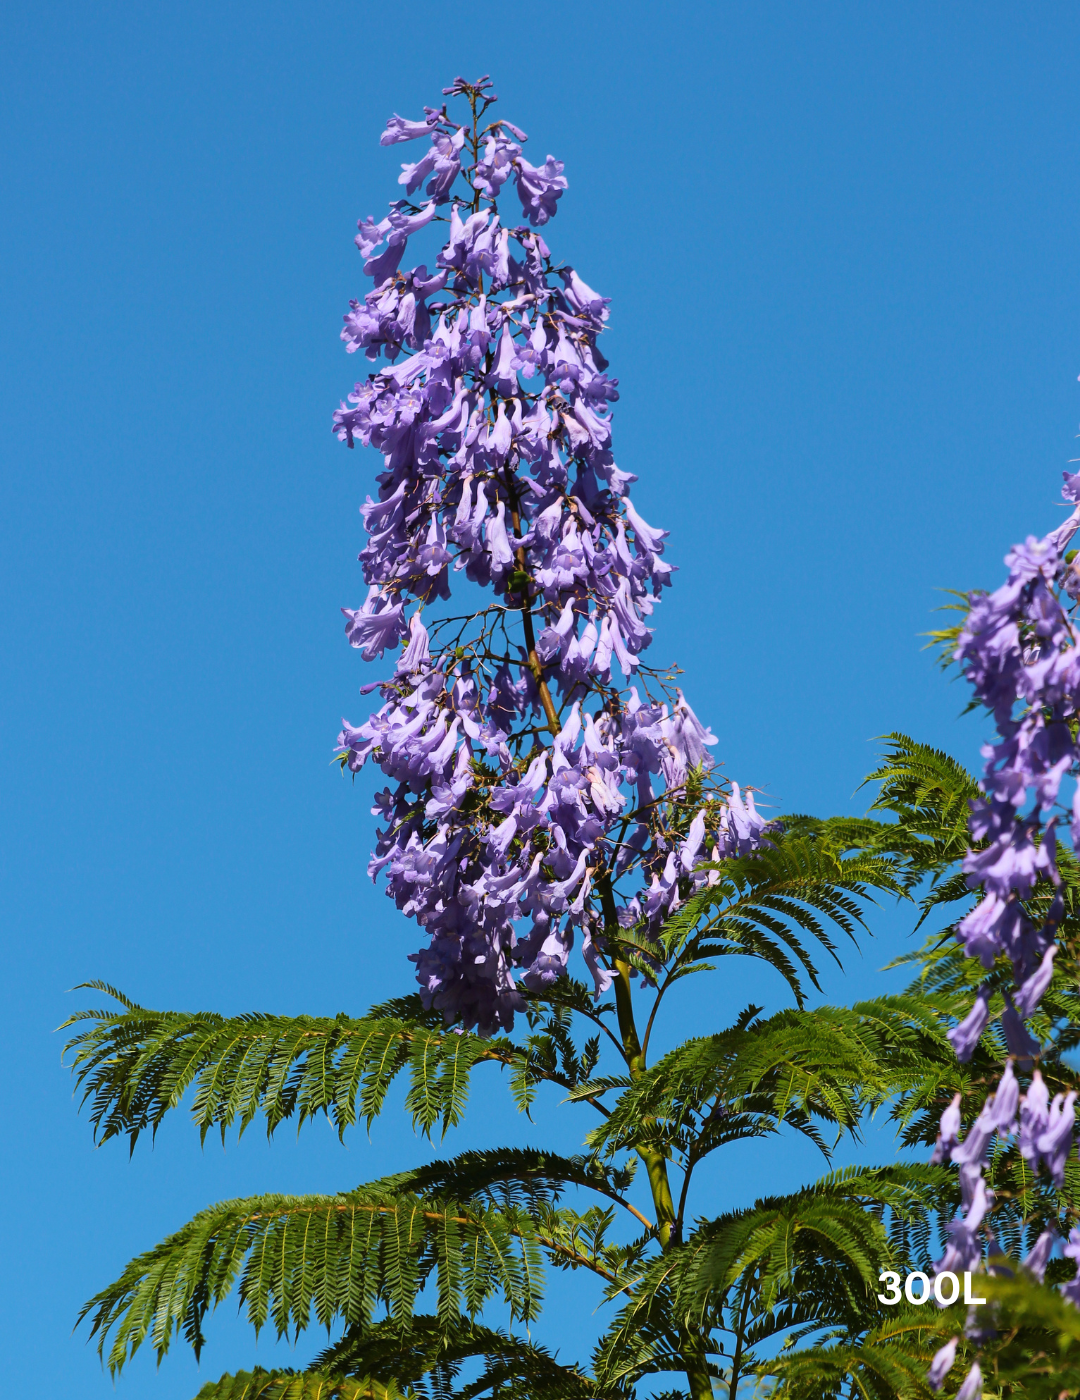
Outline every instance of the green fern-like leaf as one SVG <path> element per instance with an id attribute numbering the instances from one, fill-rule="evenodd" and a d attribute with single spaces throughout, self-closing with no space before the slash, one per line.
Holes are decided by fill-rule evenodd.
<path id="1" fill-rule="evenodd" d="M 756 1373 L 763 1379 L 771 1382 L 769 1393 L 782 1400 L 838 1400 L 841 1395 L 858 1395 L 866 1400 L 932 1400 L 934 1393 L 927 1384 L 926 1375 L 932 1355 L 945 1339 L 943 1333 L 935 1333 L 923 1318 L 920 1327 L 911 1326 L 913 1336 L 903 1345 L 865 1338 L 796 1350 L 759 1366 Z"/>
<path id="2" fill-rule="evenodd" d="M 465 1109 L 469 1074 L 480 1063 L 527 1064 L 527 1054 L 506 1040 L 445 1031 L 440 1018 L 424 1011 L 417 997 L 403 1000 L 362 1017 L 284 1017 L 259 1014 L 225 1017 L 210 1013 L 156 1012 L 140 1007 L 101 983 L 83 984 L 116 996 L 124 1010 L 79 1011 L 64 1026 L 91 1024 L 68 1043 L 73 1068 L 100 1142 L 126 1133 L 132 1148 L 143 1131 L 155 1131 L 167 1113 L 192 1091 L 192 1115 L 203 1137 L 215 1126 L 224 1134 L 234 1123 L 241 1134 L 261 1112 L 269 1134 L 294 1115 L 301 1124 L 320 1113 L 331 1118 L 341 1134 L 359 1118 L 370 1122 L 380 1112 L 388 1089 L 398 1075 L 407 1069 L 411 1083 L 406 1100 L 415 1124 L 427 1135 L 439 1123 L 444 1130 L 459 1123 Z"/>
<path id="3" fill-rule="evenodd" d="M 365 1328 L 353 1328 L 315 1360 L 314 1367 L 324 1371 L 393 1380 L 418 1395 L 437 1400 L 469 1400 L 481 1396 L 527 1395 L 538 1400 L 583 1400 L 597 1393 L 593 1380 L 576 1367 L 557 1362 L 545 1348 L 507 1332 L 462 1318 L 450 1322 L 432 1315 L 415 1315 L 406 1331 L 388 1321 Z M 458 1385 L 462 1364 L 476 1359 L 484 1362 L 480 1374 Z"/>
<path id="4" fill-rule="evenodd" d="M 967 846 L 970 802 L 979 795 L 975 780 L 959 762 L 944 752 L 914 740 L 900 732 L 884 736 L 887 744 L 882 763 L 865 781 L 881 783 L 880 789 L 871 807 L 871 811 L 889 811 L 894 813 L 903 829 L 928 843 L 922 861 L 928 865 L 945 863 L 960 858 Z"/>
<path id="5" fill-rule="evenodd" d="M 878 1292 L 878 1274 L 894 1257 L 884 1223 L 885 1212 L 904 1220 L 926 1213 L 948 1193 L 952 1181 L 946 1168 L 912 1165 L 874 1169 L 847 1168 L 833 1173 L 796 1195 L 760 1201 L 753 1208 L 700 1225 L 672 1277 L 679 1305 L 690 1307 L 728 1291 L 748 1270 L 755 1272 L 760 1309 L 771 1312 L 811 1263 L 833 1279 L 832 1287 L 838 1294 L 858 1280 L 865 1299 Z"/>
<path id="6" fill-rule="evenodd" d="M 527 1212 L 389 1192 L 377 1185 L 334 1196 L 264 1196 L 220 1203 L 200 1213 L 189 1224 L 131 1262 L 118 1280 L 88 1302 L 79 1318 L 88 1317 L 102 1353 L 110 1334 L 114 1334 L 108 1362 L 115 1371 L 148 1339 L 162 1356 L 180 1329 L 198 1354 L 202 1347 L 204 1315 L 236 1286 L 256 1332 L 272 1320 L 278 1335 L 307 1326 L 312 1314 L 327 1329 L 339 1317 L 348 1325 L 367 1325 L 377 1304 L 383 1304 L 402 1327 L 408 1323 L 418 1292 L 431 1279 L 436 1285 L 440 1311 L 450 1317 L 477 1313 L 494 1294 L 500 1293 L 513 1316 L 526 1320 L 537 1313 L 543 1291 L 537 1230 Z"/>
<path id="7" fill-rule="evenodd" d="M 776 838 L 776 846 L 747 857 L 700 865 L 714 882 L 692 897 L 665 923 L 661 937 L 667 954 L 688 962 L 741 953 L 763 959 L 784 977 L 801 1007 L 804 1001 L 802 973 L 818 988 L 817 969 L 804 943 L 811 938 L 840 964 L 829 926 L 834 926 L 855 942 L 857 929 L 863 926 L 863 905 L 873 889 L 899 898 L 907 895 L 902 871 L 895 859 L 873 854 L 842 855 L 835 847 L 798 832 Z"/>
<path id="8" fill-rule="evenodd" d="M 785 1122 L 818 1139 L 810 1121 L 814 1118 L 851 1131 L 866 1107 L 895 1090 L 895 1081 L 882 1075 L 874 1040 L 856 1012 L 827 1007 L 813 1011 L 791 1010 L 710 1036 L 686 1042 L 638 1077 L 621 1095 L 602 1124 L 587 1139 L 597 1152 L 608 1153 L 646 1142 L 665 1150 L 689 1131 L 709 1131 L 709 1150 L 723 1142 L 776 1130 Z M 586 1084 L 574 1092 L 581 1097 L 592 1090 Z M 695 1156 L 704 1155 L 700 1141 Z"/>
<path id="9" fill-rule="evenodd" d="M 387 1190 L 461 1200 L 486 1201 L 492 1205 L 533 1209 L 556 1203 L 567 1186 L 577 1186 L 593 1190 L 625 1207 L 626 1201 L 621 1188 L 625 1183 L 621 1173 L 613 1172 L 593 1156 L 564 1157 L 537 1149 L 524 1148 L 466 1152 L 448 1161 L 437 1161 L 381 1179 L 374 1185 Z"/>
<path id="10" fill-rule="evenodd" d="M 207 1384 L 200 1389 L 195 1400 L 407 1400 L 408 1394 L 394 1382 L 329 1374 L 323 1371 L 257 1370 L 250 1372 L 238 1372 Z"/>

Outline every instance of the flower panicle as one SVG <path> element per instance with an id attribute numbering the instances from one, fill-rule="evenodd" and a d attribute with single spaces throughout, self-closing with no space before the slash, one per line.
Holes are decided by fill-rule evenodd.
<path id="1" fill-rule="evenodd" d="M 1029 537 L 1006 555 L 1007 579 L 994 593 L 975 593 L 954 653 L 979 703 L 993 716 L 999 741 L 983 746 L 984 767 L 969 823 L 972 841 L 962 863 L 969 887 L 981 891 L 980 901 L 955 927 L 957 941 L 989 972 L 1001 956 L 1011 963 L 1013 985 L 999 1014 L 1009 1057 L 1003 1076 L 960 1142 L 960 1095 L 945 1109 L 932 1161 L 958 1164 L 963 1211 L 948 1228 L 949 1242 L 936 1272 L 976 1269 L 982 1258 L 986 1219 L 995 1199 L 983 1176 L 993 1138 L 1018 1136 L 1020 1152 L 1033 1172 L 1043 1168 L 1060 1189 L 1075 1133 L 1075 1093 L 1050 1095 L 1037 1066 L 1042 1047 L 1026 1025 L 1050 984 L 1064 906 L 1057 863 L 1058 807 L 1062 782 L 1080 772 L 1080 741 L 1075 737 L 1080 706 L 1080 645 L 1071 607 L 1080 596 L 1080 578 L 1066 549 L 1080 525 L 1080 477 L 1066 474 L 1062 497 L 1075 507 L 1065 521 L 1044 538 Z M 981 985 L 969 1014 L 948 1034 L 959 1060 L 968 1062 L 991 1018 L 991 984 Z M 1024 1265 L 1041 1280 L 1057 1236 L 1047 1230 L 1031 1249 Z M 1048 882 L 1053 894 L 1044 921 L 1036 927 L 1024 909 L 1038 882 Z M 1074 849 L 1080 841 L 1080 787 L 1076 785 L 1067 830 Z M 935 1357 L 929 1378 L 937 1389 L 956 1351 L 945 1347 Z M 1074 1230 L 1063 1250 L 1067 1257 L 1080 1257 L 1080 1231 Z M 982 1393 L 977 1363 L 960 1392 Z M 1080 1304 L 1080 1283 L 1063 1284 L 1064 1296 Z M 1016 1067 L 1032 1071 L 1027 1091 L 1021 1094 Z"/>
<path id="2" fill-rule="evenodd" d="M 469 101 L 471 120 L 455 123 L 445 103 L 425 109 L 421 121 L 392 116 L 380 140 L 387 146 L 426 140 L 418 159 L 402 165 L 399 197 L 382 220 L 361 220 L 355 240 L 373 289 L 349 306 L 340 338 L 374 366 L 333 416 L 336 435 L 382 454 L 377 493 L 360 508 L 367 539 L 359 557 L 368 591 L 359 608 L 343 609 L 348 640 L 368 662 L 397 653 L 393 677 L 377 684 L 383 704 L 358 726 L 343 720 L 337 752 L 354 773 L 371 758 L 390 781 L 373 809 L 382 820 L 369 870 L 427 938 L 413 958 L 424 1003 L 483 1033 L 511 1027 L 525 991 L 541 991 L 566 974 L 576 935 L 598 996 L 613 978 L 604 938 L 631 924 L 653 933 L 684 898 L 718 874 L 695 869 L 701 861 L 748 853 L 767 843 L 769 827 L 749 792 L 710 780 L 716 739 L 684 698 L 643 665 L 653 614 L 674 570 L 664 557 L 667 532 L 648 523 L 628 494 L 636 478 L 615 463 L 611 408 L 620 395 L 599 344 L 610 306 L 571 265 L 556 265 L 543 233 L 567 187 L 563 164 L 550 155 L 539 165 L 524 158 L 525 131 L 503 119 L 483 123 L 494 99 L 487 76 L 472 84 L 459 77 L 442 95 Z M 465 620 L 420 614 L 450 599 L 451 581 L 461 574 L 494 599 Z M 410 241 L 438 231 L 442 243 L 426 261 L 411 266 Z M 504 218 L 498 201 L 513 188 L 524 222 Z"/>

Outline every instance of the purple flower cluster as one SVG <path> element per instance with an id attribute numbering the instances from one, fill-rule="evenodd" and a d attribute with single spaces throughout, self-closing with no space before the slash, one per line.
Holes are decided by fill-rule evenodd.
<path id="1" fill-rule="evenodd" d="M 953 1338 L 936 1353 L 927 1374 L 927 1382 L 934 1391 L 940 1390 L 946 1377 L 954 1364 L 959 1338 Z M 957 1400 L 979 1400 L 982 1395 L 982 1373 L 977 1361 L 971 1366 L 957 1394 Z"/>
<path id="2" fill-rule="evenodd" d="M 964 863 L 969 885 L 983 889 L 983 899 L 961 922 L 956 933 L 968 952 L 990 970 L 1001 953 L 1010 958 L 1017 987 L 1014 1030 L 1035 1007 L 1049 983 L 1052 968 L 1047 958 L 1063 908 L 1059 896 L 1043 929 L 1034 929 L 1021 907 L 1041 876 L 1060 885 L 1055 859 L 1055 808 L 1063 778 L 1077 762 L 1078 750 L 1069 728 L 1080 707 L 1080 648 L 1061 593 L 1074 588 L 1075 573 L 1063 562 L 1063 551 L 1080 523 L 1080 506 L 1059 528 L 1041 541 L 1031 537 L 1008 554 L 1009 580 L 991 595 L 975 594 L 956 652 L 979 702 L 993 714 L 1000 742 L 984 746 L 983 796 L 973 807 L 970 829 L 979 847 L 969 850 Z M 1072 839 L 1080 840 L 1080 794 L 1073 801 Z M 956 1046 L 961 1059 L 971 1054 L 968 1041 Z"/>
<path id="3" fill-rule="evenodd" d="M 609 306 L 570 265 L 556 265 L 538 229 L 552 218 L 568 182 L 554 157 L 535 167 L 521 154 L 527 136 L 510 122 L 480 120 L 495 99 L 487 78 L 443 90 L 468 99 L 472 120 L 458 125 L 443 108 L 427 108 L 422 122 L 392 117 L 382 144 L 428 139 L 429 148 L 398 177 L 408 198 L 423 185 L 424 204 L 398 199 L 382 221 L 363 220 L 356 241 L 375 286 L 344 318 L 345 347 L 386 363 L 357 384 L 333 419 L 339 439 L 375 448 L 384 458 L 377 493 L 360 509 L 368 538 L 360 557 L 369 594 L 358 609 L 345 610 L 347 639 L 370 661 L 401 648 L 391 677 L 377 684 L 383 705 L 358 727 L 343 721 L 341 758 L 355 773 L 370 756 L 391 781 L 374 807 L 384 823 L 370 870 L 430 940 L 413 958 L 424 1002 L 483 1032 L 510 1025 L 523 1003 L 518 984 L 539 991 L 565 973 L 577 930 L 598 993 L 611 982 L 603 931 L 637 924 L 650 931 L 711 874 L 694 869 L 700 861 L 753 851 L 768 839 L 751 795 L 702 788 L 715 739 L 679 692 L 668 690 L 640 660 L 653 636 L 647 623 L 673 570 L 663 557 L 667 532 L 648 525 L 628 498 L 633 476 L 615 465 L 610 408 L 619 395 L 598 344 Z M 462 573 L 467 584 L 495 594 L 464 617 L 421 618 L 421 608 L 450 598 L 450 576 Z M 427 263 L 404 267 L 411 237 L 438 228 L 441 245 Z M 497 198 L 512 181 L 527 224 L 504 224 Z M 702 794 L 698 810 L 672 818 L 690 780 Z"/>
<path id="4" fill-rule="evenodd" d="M 985 766 L 969 824 L 973 842 L 962 864 L 970 887 L 982 890 L 981 900 L 958 924 L 955 936 L 988 973 L 1002 956 L 1010 961 L 1013 986 L 1002 994 L 1001 1028 L 1010 1057 L 1004 1074 L 961 1143 L 959 1095 L 943 1114 L 933 1162 L 953 1160 L 960 1168 L 963 1214 L 949 1226 L 949 1242 L 937 1271 L 975 1269 L 983 1255 L 978 1233 L 994 1200 L 982 1177 L 993 1138 L 1018 1135 L 1021 1154 L 1035 1173 L 1043 1166 L 1059 1188 L 1073 1141 L 1076 1093 L 1051 1098 L 1037 1067 L 1026 1092 L 1021 1095 L 1013 1064 L 1031 1069 L 1041 1047 L 1025 1025 L 1050 985 L 1057 947 L 1054 939 L 1064 911 L 1056 854 L 1057 809 L 1062 781 L 1077 770 L 1080 748 L 1072 733 L 1080 710 L 1080 645 L 1068 607 L 1080 593 L 1080 578 L 1063 555 L 1080 522 L 1080 478 L 1067 475 L 1063 495 L 1076 509 L 1056 530 L 1041 540 L 1030 537 L 1006 556 L 1009 578 L 995 593 L 974 595 L 955 653 L 979 701 L 994 717 L 999 742 L 983 747 Z M 948 1035 L 959 1059 L 968 1062 L 991 1018 L 992 984 L 985 982 L 968 1014 Z M 1046 919 L 1037 928 L 1023 907 L 1041 880 L 1054 891 Z M 1042 1278 L 1055 1237 L 1047 1231 L 1024 1261 L 1035 1276 Z M 1074 847 L 1080 840 L 1080 786 L 1073 797 L 1070 834 Z M 939 1383 L 953 1356 L 945 1347 L 936 1358 L 930 1375 Z"/>

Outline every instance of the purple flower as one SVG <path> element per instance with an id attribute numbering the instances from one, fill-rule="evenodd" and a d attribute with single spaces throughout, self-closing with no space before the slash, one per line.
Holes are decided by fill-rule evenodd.
<path id="1" fill-rule="evenodd" d="M 440 116 L 439 112 L 425 107 L 425 119 L 421 122 L 410 121 L 395 114 L 388 120 L 387 126 L 380 139 L 380 145 L 385 146 L 415 139 L 431 133 Z"/>
<path id="2" fill-rule="evenodd" d="M 371 661 L 382 655 L 386 649 L 394 647 L 406 631 L 403 618 L 404 604 L 387 596 L 376 586 L 372 586 L 363 607 L 355 610 L 341 609 L 346 619 L 346 634 L 351 646 L 361 649 L 364 660 Z"/>
<path id="3" fill-rule="evenodd" d="M 568 599 L 556 622 L 544 629 L 537 639 L 537 651 L 542 661 L 549 662 L 559 655 L 573 633 L 577 618 L 574 599 Z"/>
<path id="4" fill-rule="evenodd" d="M 1052 979 L 1054 958 L 1057 952 L 1057 944 L 1052 944 L 1046 952 L 1038 969 L 1022 983 L 1015 996 L 1015 1010 L 1022 1019 L 1026 1019 L 1038 1006 Z"/>
<path id="5" fill-rule="evenodd" d="M 471 90 L 476 94 L 480 94 L 490 90 L 493 85 L 490 80 L 490 75 L 485 74 L 474 82 L 470 83 L 459 74 L 450 86 L 442 90 L 444 96 L 466 94 Z M 488 100 L 492 102 L 497 100 L 494 94 L 490 92 Z"/>
<path id="6" fill-rule="evenodd" d="M 513 552 L 510 546 L 504 518 L 505 512 L 505 505 L 501 500 L 497 506 L 495 518 L 488 521 L 487 528 L 487 549 L 491 562 L 491 572 L 493 577 L 497 577 L 512 568 L 514 560 Z"/>
<path id="7" fill-rule="evenodd" d="M 1036 1139 L 1035 1147 L 1059 1190 L 1064 1182 L 1064 1167 L 1071 1149 L 1075 1115 L 1074 1107 L 1077 1095 L 1074 1090 L 1067 1095 L 1057 1094 L 1050 1107 L 1046 1126 Z"/>
<path id="8" fill-rule="evenodd" d="M 671 752 L 670 770 L 665 766 L 665 775 L 672 786 L 679 786 L 684 780 L 689 770 L 708 762 L 707 748 L 717 744 L 718 740 L 707 727 L 703 726 L 679 689 L 671 720 L 664 725 L 665 737 Z M 749 836 L 754 827 L 759 830 L 752 794 L 747 794 L 748 806 L 744 806 L 740 797 L 739 788 L 736 784 L 732 789 L 740 835 Z"/>
<path id="9" fill-rule="evenodd" d="M 1049 1094 L 1040 1073 L 1036 1068 L 1030 1087 L 1021 1100 L 1020 1119 L 1020 1151 L 1032 1169 L 1036 1171 L 1039 1154 L 1037 1144 L 1039 1138 L 1049 1124 Z"/>
<path id="10" fill-rule="evenodd" d="M 978 991 L 974 1004 L 965 1019 L 947 1033 L 947 1037 L 952 1045 L 959 1060 L 964 1063 L 970 1060 L 989 1019 L 989 987 L 985 983 Z"/>
<path id="11" fill-rule="evenodd" d="M 429 636 L 420 619 L 418 610 L 409 621 L 409 642 L 397 664 L 396 671 L 398 675 L 411 675 L 421 670 L 430 661 L 429 644 Z"/>
<path id="12" fill-rule="evenodd" d="M 1019 1098 L 1019 1086 L 1014 1074 L 1012 1062 L 1010 1059 L 992 1099 L 988 1103 L 998 1134 L 1003 1137 L 1016 1133 L 1017 1129 L 1016 1117 Z"/>
<path id="13" fill-rule="evenodd" d="M 967 1204 L 974 1200 L 983 1184 L 982 1173 L 992 1138 L 997 1128 L 997 1120 L 991 1099 L 984 1106 L 962 1143 L 952 1149 L 951 1160 L 959 1165 L 963 1199 Z"/>
<path id="14" fill-rule="evenodd" d="M 931 1162 L 933 1166 L 949 1161 L 954 1148 L 958 1145 L 961 1122 L 961 1095 L 957 1092 L 943 1113 L 940 1122 L 939 1132 Z"/>
<path id="15" fill-rule="evenodd" d="M 629 520 L 635 532 L 635 540 L 640 552 L 652 555 L 663 553 L 663 540 L 668 537 L 669 531 L 655 529 L 647 524 L 639 515 L 628 498 L 624 498 L 623 503 Z"/>
<path id="16" fill-rule="evenodd" d="M 1039 1043 L 1028 1033 L 1021 1018 L 1013 1005 L 1010 993 L 1005 993 L 1006 1005 L 1001 1016 L 1002 1027 L 1009 1053 L 1022 1061 L 1029 1062 L 1040 1053 Z"/>
<path id="17" fill-rule="evenodd" d="M 1080 526 L 1080 505 L 1070 516 L 1050 534 L 1046 537 L 1044 544 L 1047 550 L 1059 554 L 1065 550 Z"/>
<path id="18" fill-rule="evenodd" d="M 975 594 L 955 652 L 978 699 L 994 717 L 1000 742 L 984 746 L 983 797 L 972 803 L 970 826 L 973 843 L 962 862 L 970 887 L 982 886 L 983 898 L 960 922 L 955 932 L 969 956 L 977 957 L 988 972 L 1003 953 L 1011 960 L 1017 991 L 1005 991 L 1001 1023 L 1009 1054 L 1024 1066 L 1034 1062 L 1041 1048 L 1023 1022 L 1037 1008 L 1052 979 L 1056 931 L 1064 909 L 1056 860 L 1055 817 L 1045 819 L 1058 799 L 1061 783 L 1080 758 L 1070 725 L 1080 705 L 1080 647 L 1060 594 L 1069 591 L 1061 554 L 1080 523 L 1080 505 L 1064 523 L 1041 540 L 1032 536 L 1007 554 L 1008 580 L 992 594 Z M 1059 1095 L 1052 1106 L 1038 1070 L 1020 1105 L 1020 1150 L 1034 1171 L 1042 1163 L 1060 1184 L 1073 1137 L 1073 1101 Z M 1005 1136 L 1014 1131 L 1018 1091 L 1011 1060 L 997 1089 L 978 1119 Z M 960 1059 L 969 1060 L 989 1018 L 988 989 L 984 986 L 969 1016 L 948 1035 Z M 1033 928 L 1022 908 L 1041 880 L 1055 891 L 1044 928 Z M 961 1163 L 961 1192 L 974 1195 L 973 1165 L 958 1148 L 951 1155 Z M 1065 499 L 1077 501 L 1076 482 L 1066 473 Z M 1074 807 L 1073 838 L 1080 836 L 1080 807 Z"/>
<path id="19" fill-rule="evenodd" d="M 358 222 L 358 232 L 354 240 L 362 256 L 367 259 L 375 248 L 383 241 L 389 231 L 391 226 L 389 217 L 382 220 L 378 225 L 374 224 L 372 216 L 368 215 L 366 219 Z"/>
<path id="20" fill-rule="evenodd" d="M 989 971 L 1000 954 L 1004 952 L 1021 961 L 1026 946 L 1032 937 L 1033 931 L 1017 899 L 1002 899 L 998 894 L 987 894 L 985 898 L 961 920 L 957 927 L 956 936 L 963 945 L 968 956 L 979 958 L 985 970 Z"/>
<path id="21" fill-rule="evenodd" d="M 959 1337 L 954 1337 L 938 1350 L 934 1356 L 927 1374 L 927 1382 L 934 1391 L 940 1390 L 944 1380 L 954 1364 Z"/>
<path id="22" fill-rule="evenodd" d="M 1025 1269 L 1039 1282 L 1043 1282 L 1047 1265 L 1055 1242 L 1057 1237 L 1055 1232 L 1048 1229 L 1041 1234 L 1023 1261 Z"/>
<path id="23" fill-rule="evenodd" d="M 981 1370 L 977 1362 L 972 1365 L 957 1394 L 956 1400 L 981 1400 L 983 1381 Z"/>
<path id="24" fill-rule="evenodd" d="M 1080 1229 L 1073 1228 L 1062 1251 L 1064 1256 L 1080 1266 Z M 1061 1293 L 1067 1300 L 1075 1306 L 1080 1306 L 1080 1269 L 1077 1276 L 1060 1286 Z"/>
<path id="25" fill-rule="evenodd" d="M 521 153 L 521 146 L 509 140 L 500 133 L 492 133 L 487 138 L 483 158 L 477 164 L 473 184 L 486 198 L 497 199 L 502 186 L 513 172 L 515 160 Z"/>
<path id="26" fill-rule="evenodd" d="M 342 717 L 342 729 L 337 736 L 336 749 L 344 751 L 348 767 L 354 773 L 360 770 L 375 746 L 375 740 L 371 737 L 367 726 L 355 728 Z"/>
<path id="27" fill-rule="evenodd" d="M 524 213 L 534 227 L 547 223 L 556 214 L 556 203 L 567 187 L 567 181 L 562 173 L 564 165 L 549 154 L 543 166 L 535 167 L 523 158 L 517 159 L 517 189 Z"/>
<path id="28" fill-rule="evenodd" d="M 975 1271 L 981 1258 L 981 1246 L 978 1239 L 977 1232 L 993 1197 L 980 1176 L 976 1182 L 964 1216 L 949 1223 L 946 1227 L 948 1242 L 944 1255 L 934 1266 L 935 1275 L 946 1272 L 960 1273 Z"/>
<path id="29" fill-rule="evenodd" d="M 694 818 L 689 829 L 686 839 L 681 846 L 679 854 L 679 863 L 684 873 L 688 875 L 692 873 L 696 864 L 700 857 L 701 849 L 704 843 L 706 827 L 705 814 L 702 810 Z"/>
<path id="30" fill-rule="evenodd" d="M 434 204 L 445 203 L 449 197 L 449 192 L 461 168 L 460 157 L 465 137 L 464 129 L 460 129 L 450 136 L 438 131 L 433 133 L 431 149 L 418 161 L 412 164 L 403 164 L 399 184 L 405 185 L 407 194 L 411 195 L 423 181 L 428 180 L 425 191 Z"/>
<path id="31" fill-rule="evenodd" d="M 600 296 L 589 287 L 572 267 L 566 266 L 559 274 L 563 279 L 566 298 L 575 312 L 606 321 L 609 314 L 607 309 L 610 303 L 610 298 Z"/>

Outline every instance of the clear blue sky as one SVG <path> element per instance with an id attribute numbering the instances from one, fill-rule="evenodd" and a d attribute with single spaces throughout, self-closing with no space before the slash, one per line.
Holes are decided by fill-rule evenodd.
<path id="1" fill-rule="evenodd" d="M 994 586 L 1010 541 L 1058 522 L 1057 487 L 1080 419 L 1080 299 L 1077 63 L 1080 17 L 1074 4 L 563 4 L 518 7 L 125 0 L 107 6 L 9 0 L 0 19 L 0 309 L 4 672 L 0 867 L 5 963 L 3 1388 L 104 1398 L 111 1384 L 71 1325 L 79 1303 L 138 1251 L 215 1199 L 257 1191 L 342 1189 L 430 1153 L 394 1115 L 340 1149 L 323 1126 L 204 1150 L 181 1117 L 129 1161 L 118 1143 L 96 1152 L 71 1103 L 52 1028 L 84 998 L 65 989 L 101 976 L 151 1006 L 331 1013 L 409 989 L 414 934 L 364 876 L 372 825 L 363 796 L 327 765 L 340 713 L 358 714 L 362 665 L 345 644 L 339 610 L 361 596 L 357 505 L 371 487 L 372 461 L 331 438 L 328 415 L 356 376 L 336 337 L 347 298 L 362 289 L 353 224 L 393 196 L 399 152 L 379 149 L 378 134 L 392 109 L 415 116 L 455 74 L 494 73 L 504 112 L 565 163 L 570 183 L 551 241 L 614 306 L 607 350 L 622 386 L 615 439 L 645 518 L 671 529 L 670 557 L 682 568 L 657 624 L 656 659 L 678 658 L 731 776 L 767 790 L 780 810 L 859 811 L 875 735 L 900 727 L 974 760 L 981 731 L 920 647 L 941 587 Z M 140 1355 L 116 1394 L 177 1400 L 256 1354 L 230 1311 L 214 1321 L 201 1373 L 181 1346 L 159 1372 Z M 774 1146 L 750 1150 L 714 1177 L 717 1210 L 818 1172 L 816 1162 Z M 552 1114 L 528 1130 L 494 1082 L 458 1146 L 540 1139 Z M 584 1290 L 559 1288 L 539 1336 L 581 1356 L 592 1327 Z M 850 978 L 827 985 L 837 999 L 887 985 L 876 969 L 904 945 L 905 920 L 889 916 Z M 752 976 L 698 993 L 694 1025 L 705 1028 L 764 985 Z"/>

